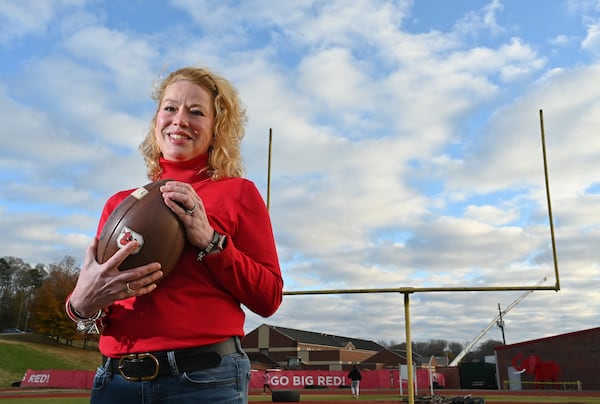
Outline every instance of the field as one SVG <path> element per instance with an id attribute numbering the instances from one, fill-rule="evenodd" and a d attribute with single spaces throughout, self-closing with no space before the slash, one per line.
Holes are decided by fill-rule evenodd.
<path id="1" fill-rule="evenodd" d="M 83 370 L 95 370 L 102 359 L 98 351 L 86 350 L 67 346 L 47 337 L 33 334 L 0 334 L 0 389 L 10 387 L 13 382 L 21 380 L 27 369 L 59 369 L 68 370 L 72 369 Z"/>
<path id="2" fill-rule="evenodd" d="M 100 354 L 95 351 L 66 346 L 45 337 L 28 334 L 14 335 L 0 335 L 0 404 L 78 404 L 89 403 L 89 390 L 50 390 L 11 388 L 11 383 L 21 380 L 27 369 L 60 369 L 95 370 L 100 362 Z M 434 396 L 417 395 L 415 403 L 448 403 L 452 397 L 469 395 L 483 397 L 486 403 L 506 404 L 529 403 L 571 403 L 600 404 L 600 392 L 591 391 L 587 392 L 561 391 L 552 390 L 538 391 L 508 392 L 489 390 L 460 391 L 438 390 Z M 376 403 L 380 404 L 407 403 L 406 396 L 403 400 L 397 391 L 363 391 L 359 400 L 353 400 L 348 390 L 301 391 L 301 402 L 320 403 Z M 248 402 L 271 402 L 271 395 L 262 395 L 260 391 L 251 391 Z"/>

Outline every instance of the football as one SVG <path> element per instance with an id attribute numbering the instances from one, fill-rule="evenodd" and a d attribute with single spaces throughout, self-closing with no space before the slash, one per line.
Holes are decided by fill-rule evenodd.
<path id="1" fill-rule="evenodd" d="M 139 248 L 126 258 L 118 269 L 122 271 L 153 262 L 160 262 L 163 273 L 162 281 L 173 269 L 183 250 L 185 242 L 185 231 L 182 224 L 174 213 L 165 205 L 160 190 L 160 186 L 170 180 L 166 179 L 152 182 L 131 192 L 112 212 L 105 223 L 100 234 L 96 257 L 98 263 L 104 263 L 116 252 L 132 240 L 137 240 Z"/>

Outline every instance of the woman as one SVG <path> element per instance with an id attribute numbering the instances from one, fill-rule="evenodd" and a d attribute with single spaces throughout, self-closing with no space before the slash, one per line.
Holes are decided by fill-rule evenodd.
<path id="1" fill-rule="evenodd" d="M 93 331 L 99 322 L 103 323 L 99 344 L 104 360 L 95 375 L 91 403 L 169 402 L 178 403 L 246 403 L 250 368 L 249 361 L 239 343 L 243 334 L 244 314 L 241 305 L 264 317 L 274 314 L 281 302 L 283 285 L 269 216 L 263 200 L 254 184 L 242 177 L 240 145 L 244 132 L 245 114 L 235 90 L 228 81 L 206 69 L 189 67 L 175 71 L 163 80 L 154 94 L 157 106 L 150 130 L 140 147 L 151 180 L 174 179 L 161 187 L 164 202 L 179 218 L 186 230 L 187 244 L 174 270 L 165 279 L 157 262 L 120 272 L 117 267 L 136 247 L 135 242 L 130 243 L 102 265 L 95 260 L 97 237 L 88 249 L 78 281 L 66 304 L 68 314 L 84 332 Z M 98 235 L 111 212 L 132 190 L 118 192 L 107 201 L 98 226 Z"/>

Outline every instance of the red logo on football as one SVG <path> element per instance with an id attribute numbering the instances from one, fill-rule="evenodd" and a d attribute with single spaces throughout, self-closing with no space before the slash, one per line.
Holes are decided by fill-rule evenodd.
<path id="1" fill-rule="evenodd" d="M 138 248 L 130 254 L 133 255 L 139 253 L 143 246 L 144 242 L 144 237 L 140 234 L 125 226 L 117 238 L 117 246 L 119 249 L 124 247 L 130 242 L 135 240 L 138 244 Z"/>

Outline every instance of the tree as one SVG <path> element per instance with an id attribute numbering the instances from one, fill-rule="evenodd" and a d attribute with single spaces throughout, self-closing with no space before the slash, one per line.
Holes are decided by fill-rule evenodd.
<path id="1" fill-rule="evenodd" d="M 452 362 L 458 355 L 463 349 L 463 345 L 459 343 L 455 342 L 450 342 L 448 345 L 448 354 L 449 362 Z"/>
<path id="2" fill-rule="evenodd" d="M 69 342 L 82 337 L 77 333 L 72 321 L 66 316 L 64 306 L 67 297 L 74 287 L 76 283 L 79 270 L 75 265 L 74 257 L 65 257 L 60 263 L 49 265 L 49 273 L 38 290 L 31 304 L 32 319 L 31 321 L 34 331 L 38 333 L 48 335 L 58 340 L 62 338 Z"/>
<path id="3" fill-rule="evenodd" d="M 19 258 L 11 257 L 0 258 L 0 329 L 15 327 L 50 336 L 58 340 L 64 339 L 68 344 L 77 339 L 84 339 L 84 347 L 87 341 L 97 339 L 96 335 L 81 335 L 76 332 L 75 324 L 67 317 L 64 307 L 67 295 L 71 292 L 75 285 L 80 269 L 72 256 L 65 256 L 62 261 L 47 266 L 39 264 L 33 267 Z"/>
<path id="4" fill-rule="evenodd" d="M 16 298 L 19 304 L 19 308 L 17 316 L 17 328 L 23 329 L 24 331 L 28 331 L 28 322 L 30 314 L 29 306 L 34 292 L 40 288 L 43 282 L 46 273 L 43 265 L 39 264 L 34 268 L 27 268 L 17 271 L 15 277 L 17 292 Z"/>
<path id="5" fill-rule="evenodd" d="M 0 258 L 0 328 L 17 327 L 25 326 L 26 322 L 29 300 L 34 291 L 40 286 L 45 272 L 40 264 L 34 268 L 20 258 L 10 257 Z"/>
<path id="6" fill-rule="evenodd" d="M 412 342 L 412 350 L 413 354 L 427 360 L 432 356 L 447 356 L 450 362 L 463 350 L 463 345 L 457 342 L 448 342 L 442 339 L 432 339 L 425 342 Z M 493 355 L 496 347 L 503 345 L 501 341 L 489 340 L 480 344 L 472 351 L 465 355 L 463 362 L 485 362 L 485 356 Z M 402 343 L 390 347 L 389 349 L 406 352 L 406 343 Z"/>
<path id="7" fill-rule="evenodd" d="M 447 351 L 448 343 L 446 340 L 440 339 L 429 339 L 428 344 L 426 351 L 427 356 L 445 356 Z"/>
<path id="8" fill-rule="evenodd" d="M 382 339 L 380 340 L 378 340 L 377 343 L 387 349 L 396 345 L 397 345 L 397 341 L 396 343 L 393 339 L 389 341 L 389 342 Z"/>
<path id="9" fill-rule="evenodd" d="M 5 328 L 14 326 L 14 318 L 15 314 L 13 297 L 12 280 L 15 269 L 10 265 L 9 260 L 6 258 L 0 258 L 0 328 Z"/>
<path id="10" fill-rule="evenodd" d="M 463 362 L 485 362 L 485 357 L 489 356 L 494 354 L 494 348 L 504 345 L 501 341 L 490 339 L 477 345 L 472 351 L 467 354 L 463 360 Z"/>
<path id="11" fill-rule="evenodd" d="M 462 349 L 462 345 L 454 342 L 449 343 L 448 341 L 441 339 L 431 339 L 426 342 L 412 342 L 412 349 L 413 355 L 427 361 L 433 356 L 440 357 L 449 356 L 449 347 L 451 346 L 455 348 L 458 346 L 458 353 Z M 401 352 L 406 352 L 406 343 L 402 343 L 389 348 Z"/>

